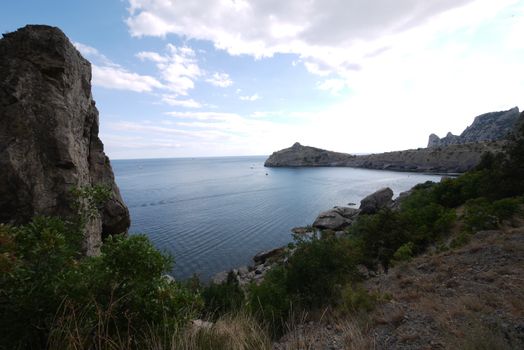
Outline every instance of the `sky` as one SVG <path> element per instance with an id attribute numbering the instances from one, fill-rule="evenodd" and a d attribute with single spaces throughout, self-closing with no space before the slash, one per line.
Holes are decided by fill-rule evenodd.
<path id="1" fill-rule="evenodd" d="M 92 66 L 93 95 L 100 113 L 100 136 L 111 159 L 255 155 L 268 155 L 295 142 L 340 152 L 369 153 L 425 147 L 430 132 L 443 137 L 449 131 L 458 134 L 480 114 L 524 105 L 524 0 L 141 0 L 15 0 L 0 4 L 0 29 L 4 34 L 28 24 L 47 24 L 61 28 Z"/>

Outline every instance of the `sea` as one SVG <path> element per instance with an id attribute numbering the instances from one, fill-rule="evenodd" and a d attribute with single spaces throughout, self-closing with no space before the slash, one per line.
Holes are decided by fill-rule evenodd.
<path id="1" fill-rule="evenodd" d="M 207 281 L 216 273 L 252 263 L 252 257 L 258 252 L 284 245 L 292 241 L 291 228 L 312 224 L 319 213 L 335 206 L 351 206 L 354 202 L 357 208 L 361 199 L 379 189 L 388 186 L 393 190 L 395 196 L 419 183 L 427 181 L 440 181 L 441 176 L 428 174 L 334 167 L 312 168 L 266 168 L 262 166 L 267 156 L 243 157 L 113 160 L 112 164 L 118 186 L 131 214 L 130 234 L 146 234 L 157 248 L 174 256 L 175 263 L 172 275 L 177 279 L 185 279 L 197 274 L 203 281 Z"/>

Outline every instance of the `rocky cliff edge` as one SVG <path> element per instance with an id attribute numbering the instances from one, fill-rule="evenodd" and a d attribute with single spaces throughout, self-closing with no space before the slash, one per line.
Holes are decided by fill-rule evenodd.
<path id="1" fill-rule="evenodd" d="M 103 235 L 126 232 L 130 224 L 129 212 L 115 183 L 112 169 L 102 143 L 98 136 L 99 128 L 98 112 L 91 94 L 91 65 L 75 48 L 59 28 L 40 25 L 29 25 L 12 33 L 4 34 L 0 44 L 0 222 L 18 224 L 28 222 L 34 215 L 49 215 L 66 217 L 72 214 L 72 188 L 99 185 L 103 185 L 111 189 L 113 198 L 107 202 L 100 217 L 89 224 L 86 231 L 86 248 L 88 254 L 96 254 Z"/>

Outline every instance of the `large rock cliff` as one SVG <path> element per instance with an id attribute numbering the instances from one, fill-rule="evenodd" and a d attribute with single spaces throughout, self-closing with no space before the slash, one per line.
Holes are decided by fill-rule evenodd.
<path id="1" fill-rule="evenodd" d="M 96 254 L 103 235 L 126 232 L 130 223 L 129 212 L 114 181 L 114 177 L 109 160 L 104 153 L 103 145 L 98 136 L 99 128 L 98 112 L 91 94 L 91 67 L 89 62 L 83 58 L 59 28 L 37 25 L 29 25 L 12 33 L 4 34 L 0 44 L 0 222 L 18 224 L 28 222 L 34 215 L 51 215 L 65 217 L 73 214 L 71 188 L 104 184 L 112 190 L 113 197 L 105 206 L 101 215 L 90 222 L 86 230 L 86 249 L 88 254 Z"/>
<path id="2" fill-rule="evenodd" d="M 487 113 L 476 117 L 473 123 L 462 132 L 461 135 L 453 135 L 450 131 L 443 139 L 434 134 L 430 134 L 428 142 L 428 148 L 432 148 L 460 144 L 504 140 L 509 136 L 515 128 L 519 120 L 519 111 L 518 106 L 506 111 Z"/>

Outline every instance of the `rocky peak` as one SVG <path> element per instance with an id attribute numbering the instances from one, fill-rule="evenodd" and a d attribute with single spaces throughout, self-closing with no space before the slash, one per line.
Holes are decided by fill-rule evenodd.
<path id="1" fill-rule="evenodd" d="M 434 134 L 430 134 L 428 142 L 428 148 L 460 144 L 494 141 L 506 139 L 514 130 L 519 120 L 519 110 L 517 106 L 506 111 L 486 113 L 476 117 L 473 123 L 464 130 L 460 136 L 454 135 L 450 132 L 445 137 L 441 139 Z"/>
<path id="2" fill-rule="evenodd" d="M 43 215 L 67 217 L 72 214 L 71 204 L 73 199 L 70 192 L 72 188 L 96 185 L 106 185 L 113 193 L 113 198 L 106 205 L 101 215 L 88 224 L 85 233 L 86 253 L 96 254 L 103 235 L 126 232 L 130 223 L 129 214 L 116 185 L 110 162 L 103 150 L 103 145 L 98 136 L 99 128 L 98 112 L 91 94 L 91 65 L 80 54 L 61 30 L 55 27 L 39 25 L 29 25 L 12 33 L 4 34 L 0 42 L 0 168 L 2 172 L 0 179 L 0 222 L 18 224 L 28 222 L 34 215 Z"/>

